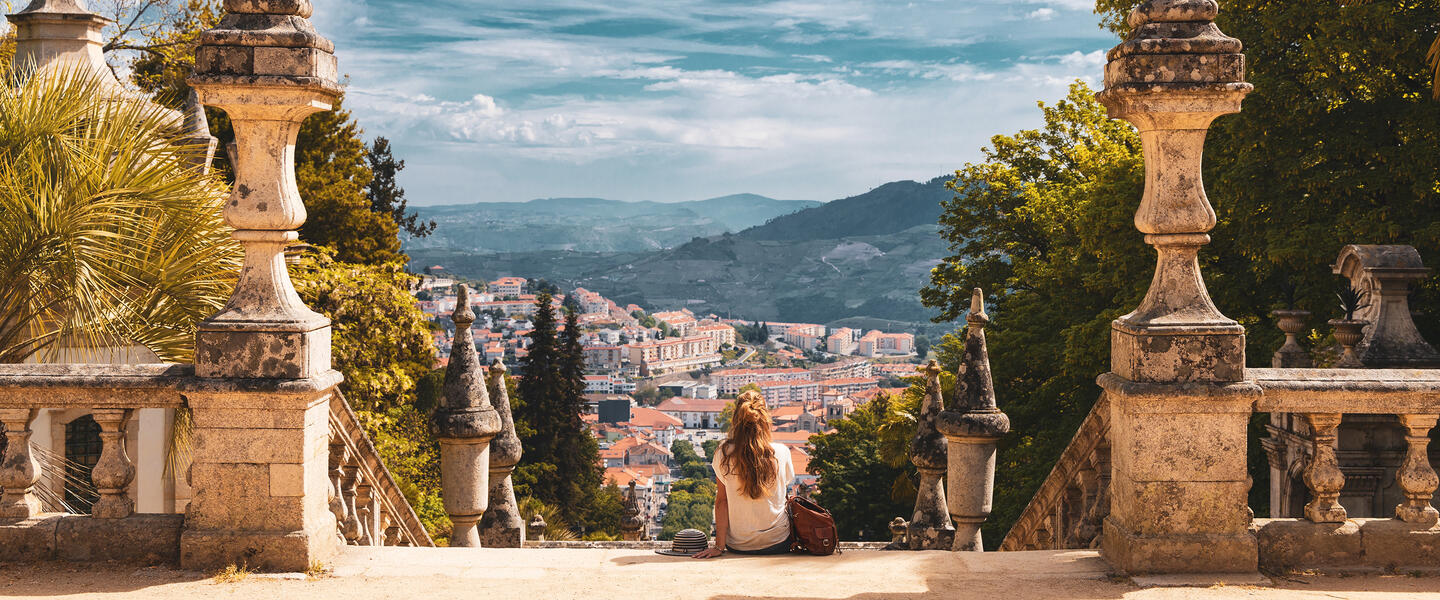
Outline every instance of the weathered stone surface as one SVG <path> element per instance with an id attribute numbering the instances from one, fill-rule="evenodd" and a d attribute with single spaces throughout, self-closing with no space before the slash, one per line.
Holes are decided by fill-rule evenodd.
<path id="1" fill-rule="evenodd" d="M 490 403 L 488 390 L 475 348 L 471 326 L 475 317 L 469 305 L 468 287 L 458 285 L 456 307 L 452 318 L 456 326 L 450 361 L 447 366 L 443 386 L 443 402 L 432 417 L 432 427 L 441 446 L 441 466 L 442 494 L 445 509 L 454 524 L 451 546 L 478 547 L 482 542 L 479 531 L 479 522 L 489 505 L 490 485 L 490 448 L 492 439 L 501 432 L 501 417 Z"/>
<path id="2" fill-rule="evenodd" d="M 18 521 L 0 522 L 0 562 L 29 562 L 54 559 L 56 532 L 64 516 L 56 514 L 38 515 Z"/>
<path id="3" fill-rule="evenodd" d="M 4 490 L 0 498 L 0 521 L 29 519 L 39 514 L 41 504 L 34 493 L 34 487 L 39 480 L 40 466 L 30 448 L 30 439 L 32 435 L 31 424 L 35 417 L 35 409 L 0 409 L 0 423 L 4 424 L 6 439 L 5 454 L 0 462 L 0 489 Z"/>
<path id="4" fill-rule="evenodd" d="M 1364 551 L 1359 523 L 1353 520 L 1336 523 L 1319 523 L 1297 519 L 1269 519 L 1256 521 L 1260 566 L 1266 570 L 1280 572 L 1303 569 L 1358 566 L 1363 564 Z"/>
<path id="5" fill-rule="evenodd" d="M 61 518 L 56 531 L 56 558 L 74 561 L 112 561 L 147 565 L 178 564 L 180 541 L 184 520 L 182 515 L 164 514 L 139 514 L 120 519 L 98 519 L 72 515 Z"/>
<path id="6" fill-rule="evenodd" d="M 943 481 L 948 465 L 946 437 L 936 428 L 944 406 L 940 377 L 942 370 L 936 361 L 932 361 L 920 369 L 926 380 L 926 393 L 917 418 L 917 430 L 910 447 L 911 462 L 915 465 L 920 475 L 914 509 L 908 525 L 907 539 L 911 550 L 950 549 L 954 543 L 955 528 L 952 524 L 946 499 Z"/>
<path id="7" fill-rule="evenodd" d="M 501 420 L 501 431 L 490 443 L 490 472 L 489 505 L 479 524 L 482 544 L 486 547 L 495 548 L 521 547 L 525 540 L 525 524 L 520 514 L 514 492 L 512 477 L 513 469 L 522 457 L 523 449 L 515 430 L 506 381 L 506 368 L 502 360 L 497 359 L 488 371 L 488 387 L 493 405 Z"/>
<path id="8" fill-rule="evenodd" d="M 1412 524 L 1396 519 L 1368 519 L 1360 521 L 1360 531 L 1367 565 L 1391 571 L 1407 571 L 1413 569 L 1432 569 L 1440 567 L 1440 528 L 1434 525 Z"/>
<path id="9" fill-rule="evenodd" d="M 983 543 L 980 528 L 990 513 L 993 493 L 996 446 L 1000 437 L 1009 432 L 1009 419 L 997 408 L 984 331 L 990 320 L 985 310 L 983 291 L 977 288 L 973 292 L 967 322 L 965 348 L 957 377 L 957 398 L 954 407 L 935 416 L 935 427 L 946 439 L 947 488 L 945 498 L 953 532 L 943 533 L 953 538 L 951 549 L 958 551 L 983 551 Z M 943 406 L 937 378 L 934 387 L 934 403 Z M 913 549 L 916 531 L 912 519 L 910 537 Z"/>
<path id="10" fill-rule="evenodd" d="M 1173 573 L 1239 573 L 1256 572 L 1258 563 L 1258 548 L 1256 537 L 1248 531 L 1242 534 L 1181 533 L 1171 532 L 1158 536 L 1142 536 L 1133 534 L 1124 527 L 1123 521 L 1113 515 L 1104 522 L 1102 553 L 1111 565 L 1129 575 Z"/>

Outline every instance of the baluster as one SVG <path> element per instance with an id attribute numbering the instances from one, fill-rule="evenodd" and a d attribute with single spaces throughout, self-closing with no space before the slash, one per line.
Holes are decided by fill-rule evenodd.
<path id="1" fill-rule="evenodd" d="M 345 503 L 341 490 L 344 473 L 342 466 L 345 460 L 346 449 L 343 442 L 332 431 L 332 441 L 330 445 L 329 464 L 328 506 L 336 521 L 336 533 L 342 545 L 346 542 L 345 533 L 346 514 Z"/>
<path id="2" fill-rule="evenodd" d="M 128 487 L 135 474 L 135 468 L 127 455 L 125 444 L 125 428 L 131 411 L 126 409 L 93 410 L 92 417 L 101 428 L 102 453 L 91 474 L 92 483 L 97 487 L 100 497 L 91 509 L 94 518 L 113 519 L 128 517 L 134 512 L 134 503 L 128 493 Z"/>
<path id="3" fill-rule="evenodd" d="M 7 451 L 0 465 L 0 487 L 4 487 L 0 499 L 0 519 L 29 519 L 41 511 L 39 499 L 34 493 L 34 487 L 39 478 L 40 467 L 30 448 L 31 429 L 30 424 L 37 412 L 30 409 L 0 409 L 0 423 L 4 424 L 7 442 Z"/>
<path id="4" fill-rule="evenodd" d="M 342 468 L 344 475 L 342 479 L 342 489 L 341 493 L 345 510 L 345 517 L 342 531 L 348 545 L 353 545 L 357 544 L 361 534 L 361 528 L 356 505 L 357 489 L 361 475 L 358 465 L 353 462 L 354 457 L 352 452 L 346 451 L 346 464 Z"/>
<path id="5" fill-rule="evenodd" d="M 1074 548 L 1079 547 L 1079 539 L 1083 513 L 1083 492 L 1080 487 L 1073 485 L 1067 487 L 1062 501 L 1061 508 L 1064 519 L 1060 547 L 1065 548 Z"/>
<path id="6" fill-rule="evenodd" d="M 1440 415 L 1401 414 L 1399 418 L 1401 425 L 1406 428 L 1407 453 L 1397 475 L 1397 481 L 1405 492 L 1406 500 L 1396 507 L 1396 517 L 1408 523 L 1434 525 L 1440 518 L 1440 512 L 1430 504 L 1435 491 L 1440 485 L 1440 479 L 1430 462 L 1428 454 L 1429 432 L 1440 419 Z"/>
<path id="7" fill-rule="evenodd" d="M 1076 473 L 1077 485 L 1082 492 L 1081 510 L 1075 538 L 1077 548 L 1088 547 L 1098 534 L 1098 527 L 1093 517 L 1098 500 L 1099 484 L 1097 475 L 1092 462 L 1087 460 L 1085 466 Z"/>
<path id="8" fill-rule="evenodd" d="M 1341 414 L 1311 413 L 1304 415 L 1311 429 L 1313 448 L 1311 460 L 1304 473 L 1304 479 L 1312 494 L 1312 501 L 1305 506 L 1306 518 L 1316 523 L 1344 522 L 1347 517 L 1346 510 L 1339 502 L 1340 493 L 1344 486 L 1345 478 L 1338 464 L 1335 452 L 1338 426 L 1342 418 Z"/>
<path id="9" fill-rule="evenodd" d="M 373 494 L 373 488 L 367 480 L 357 485 L 356 505 L 360 528 L 360 533 L 357 543 L 363 546 L 374 545 L 375 531 L 375 514 Z"/>
<path id="10" fill-rule="evenodd" d="M 1050 524 L 1051 518 L 1047 516 L 1037 527 L 1035 534 L 1035 539 L 1034 544 L 1037 549 L 1044 550 L 1054 549 L 1052 536 L 1051 534 L 1052 528 Z"/>

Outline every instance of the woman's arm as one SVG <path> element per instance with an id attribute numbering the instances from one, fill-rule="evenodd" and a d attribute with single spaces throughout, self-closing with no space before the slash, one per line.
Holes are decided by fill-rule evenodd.
<path id="1" fill-rule="evenodd" d="M 713 546 L 695 555 L 694 558 L 701 559 L 719 556 L 724 553 L 725 545 L 728 538 L 728 502 L 724 484 L 717 479 L 717 488 L 715 504 L 716 538 Z"/>

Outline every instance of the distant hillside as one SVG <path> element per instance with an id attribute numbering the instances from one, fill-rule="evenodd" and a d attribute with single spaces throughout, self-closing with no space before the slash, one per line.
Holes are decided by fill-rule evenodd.
<path id="1" fill-rule="evenodd" d="M 880 235 L 903 231 L 917 226 L 936 224 L 941 213 L 940 203 L 952 197 L 954 193 L 946 189 L 945 183 L 951 177 L 940 177 L 923 184 L 915 181 L 904 181 L 888 183 L 860 195 L 834 201 L 806 210 L 774 218 L 765 224 L 743 231 L 740 235 L 745 238 L 759 240 L 792 241 L 827 239 L 861 235 Z"/>
<path id="2" fill-rule="evenodd" d="M 406 241 L 406 249 L 445 249 L 475 252 L 524 252 L 546 250 L 568 250 L 598 252 L 640 251 L 670 248 L 695 238 L 739 231 L 777 217 L 819 205 L 813 201 L 782 201 L 751 194 L 741 194 L 705 200 L 671 203 L 649 202 L 625 202 L 595 198 L 551 198 L 519 203 L 483 203 L 416 208 L 422 220 L 435 220 L 438 229 L 430 236 Z"/>
<path id="3" fill-rule="evenodd" d="M 917 291 L 927 283 L 929 271 L 946 255 L 946 244 L 938 235 L 939 202 L 951 197 L 942 178 L 925 183 L 896 181 L 860 195 L 809 208 L 733 234 L 711 235 L 662 250 L 618 252 L 541 251 L 493 253 L 417 248 L 409 250 L 416 264 L 440 264 L 464 276 L 491 278 L 502 275 L 521 275 L 545 278 L 564 287 L 582 286 L 605 294 L 620 303 L 633 303 L 649 308 L 678 307 L 754 319 L 832 323 L 844 325 L 886 323 L 886 328 L 934 332 L 949 328 L 928 323 L 933 313 L 919 304 Z"/>

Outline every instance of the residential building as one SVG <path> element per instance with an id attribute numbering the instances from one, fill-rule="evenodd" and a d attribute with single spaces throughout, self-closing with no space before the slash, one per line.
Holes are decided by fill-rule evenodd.
<path id="1" fill-rule="evenodd" d="M 826 336 L 825 341 L 826 351 L 832 354 L 843 355 L 851 355 L 855 353 L 857 349 L 857 338 L 855 330 L 848 328 L 840 328 L 832 331 Z"/>
<path id="2" fill-rule="evenodd" d="M 619 369 L 624 359 L 624 349 L 617 345 L 591 345 L 583 347 L 583 353 L 586 369 L 610 371 Z"/>
<path id="3" fill-rule="evenodd" d="M 520 296 L 524 291 L 528 281 L 524 278 L 514 277 L 503 277 L 488 283 L 488 291 L 498 296 Z"/>
<path id="4" fill-rule="evenodd" d="M 835 379 L 824 380 L 817 383 L 822 391 L 837 392 L 849 395 L 854 394 L 861 393 L 867 390 L 878 389 L 878 379 L 872 378 L 841 378 Z"/>
<path id="5" fill-rule="evenodd" d="M 849 361 L 819 365 L 810 369 L 812 378 L 817 381 L 845 378 L 865 378 L 873 376 L 873 368 L 870 362 L 863 360 L 851 360 Z"/>
<path id="6" fill-rule="evenodd" d="M 614 392 L 614 388 L 612 378 L 607 375 L 584 375 L 585 383 L 585 394 L 610 394 Z"/>
<path id="7" fill-rule="evenodd" d="M 729 401 L 722 399 L 704 399 L 677 397 L 664 400 L 656 409 L 661 412 L 681 420 L 686 428 L 718 429 L 720 416 Z"/>
<path id="8" fill-rule="evenodd" d="M 914 354 L 914 335 L 909 333 L 891 334 L 884 333 L 877 330 L 872 330 L 864 335 L 858 342 L 857 353 L 863 356 L 871 357 L 878 356 L 899 356 Z"/>
<path id="9" fill-rule="evenodd" d="M 806 352 L 814 351 L 822 345 L 822 339 L 819 335 L 808 333 L 806 328 L 800 327 L 794 327 L 787 331 L 783 338 L 786 344 Z"/>
<path id="10" fill-rule="evenodd" d="M 755 384 L 760 388 L 768 406 L 774 407 L 820 400 L 820 384 L 807 380 L 790 380 L 788 381 L 762 381 Z"/>
<path id="11" fill-rule="evenodd" d="M 764 381 L 787 381 L 802 380 L 807 381 L 812 379 L 810 372 L 804 369 L 794 368 L 764 368 L 762 369 L 732 369 L 716 372 L 711 375 L 711 380 L 721 395 L 733 395 L 738 394 L 741 387 L 751 383 L 758 383 Z"/>
<path id="12" fill-rule="evenodd" d="M 611 303 L 598 293 L 587 290 L 583 288 L 577 288 L 572 291 L 571 295 L 576 301 L 580 309 L 580 314 L 609 314 Z"/>
<path id="13" fill-rule="evenodd" d="M 733 326 L 722 324 L 707 324 L 696 326 L 694 330 L 695 335 L 703 335 L 712 338 L 715 342 L 717 347 L 721 347 L 727 345 L 735 345 L 737 340 L 736 331 Z"/>
<path id="14" fill-rule="evenodd" d="M 670 371 L 692 369 L 718 363 L 723 360 L 713 339 L 706 336 L 689 336 L 626 345 L 630 363 L 645 366 L 651 375 Z"/>
<path id="15" fill-rule="evenodd" d="M 697 321 L 694 315 L 688 310 L 682 310 L 680 311 L 659 312 L 651 315 L 656 321 L 666 323 L 681 336 L 688 336 L 697 326 Z"/>

